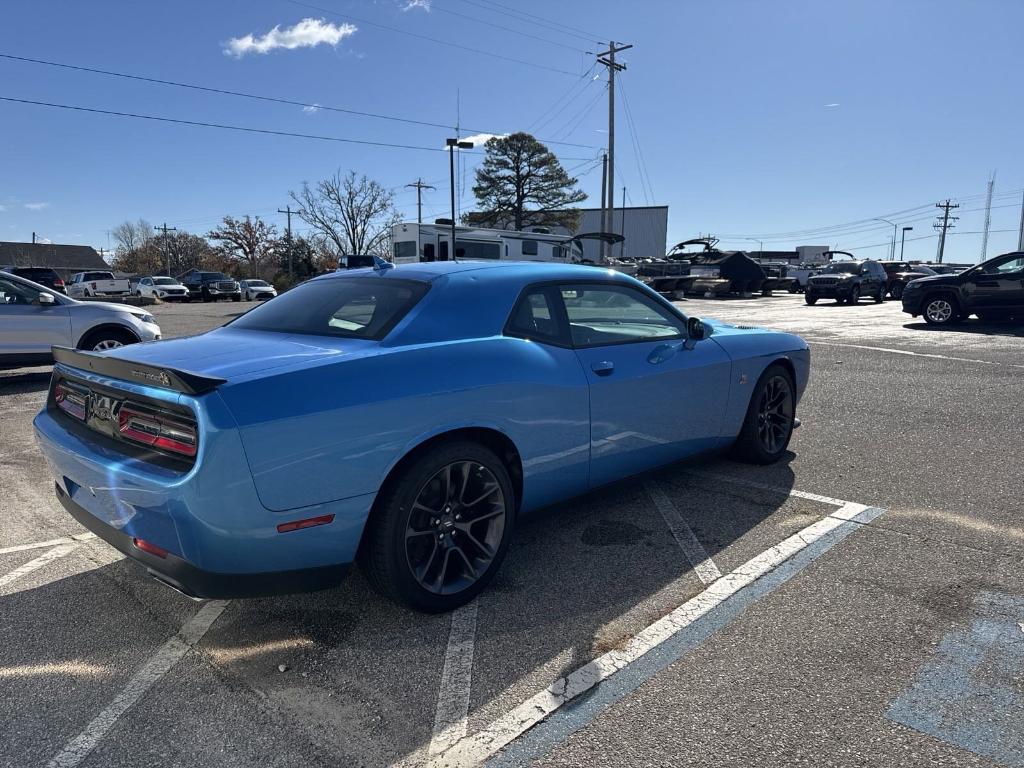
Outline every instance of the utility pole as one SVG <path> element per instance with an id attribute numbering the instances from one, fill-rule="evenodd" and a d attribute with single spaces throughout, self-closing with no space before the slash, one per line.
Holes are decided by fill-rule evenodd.
<path id="1" fill-rule="evenodd" d="M 290 208 L 289 203 L 284 210 L 277 209 L 278 213 L 286 214 L 287 218 L 286 233 L 286 238 L 288 245 L 288 273 L 290 283 L 293 279 L 293 248 L 292 237 L 291 218 L 293 213 Z"/>
<path id="2" fill-rule="evenodd" d="M 940 237 L 938 245 L 937 263 L 943 263 L 945 240 L 948 229 L 956 225 L 954 222 L 960 217 L 950 216 L 950 210 L 960 208 L 959 204 L 952 203 L 948 198 L 944 203 L 937 203 L 935 207 L 943 209 L 943 215 L 937 218 L 941 220 L 932 225 L 936 230 L 940 231 Z"/>
<path id="3" fill-rule="evenodd" d="M 625 65 L 616 62 L 615 57 L 617 53 L 632 48 L 631 44 L 616 46 L 615 41 L 610 41 L 608 50 L 597 54 L 597 62 L 607 67 L 609 75 L 608 84 L 609 105 L 608 116 L 608 160 L 607 183 L 607 206 L 605 212 L 606 221 L 602 228 L 606 232 L 613 232 L 614 188 L 615 106 L 615 73 L 626 69 Z M 602 253 L 606 258 L 611 255 L 611 249 L 608 243 L 602 243 Z"/>
<path id="4" fill-rule="evenodd" d="M 912 226 L 904 226 L 902 229 L 901 240 L 900 261 L 904 261 L 904 249 L 906 232 L 914 230 Z"/>
<path id="5" fill-rule="evenodd" d="M 602 156 L 601 206 L 600 223 L 600 231 L 602 235 L 608 232 L 607 226 L 608 222 L 607 216 L 607 187 L 608 165 L 608 156 L 606 152 Z M 603 239 L 599 241 L 599 255 L 598 259 L 599 263 L 605 261 L 605 244 Z"/>
<path id="6" fill-rule="evenodd" d="M 988 239 L 991 223 L 991 207 L 994 187 L 995 171 L 993 171 L 988 182 L 983 233 L 980 262 L 984 262 L 986 259 Z"/>
<path id="7" fill-rule="evenodd" d="M 167 237 L 167 233 L 170 231 L 177 231 L 177 227 L 167 227 L 166 222 L 161 226 L 155 226 L 154 230 L 162 233 L 164 237 L 163 245 L 166 265 L 167 276 L 171 276 L 170 259 L 170 249 L 168 248 Z"/>
<path id="8" fill-rule="evenodd" d="M 1017 247 L 1018 251 L 1024 251 L 1024 195 L 1022 195 L 1021 215 L 1020 220 L 1018 243 Z"/>
<path id="9" fill-rule="evenodd" d="M 36 242 L 36 233 L 34 230 L 32 233 L 32 243 L 35 244 Z"/>
<path id="10" fill-rule="evenodd" d="M 417 182 L 404 185 L 407 187 L 415 187 L 417 191 L 417 223 L 422 225 L 422 214 L 421 197 L 423 189 L 430 189 L 436 191 L 436 187 L 423 183 L 422 179 L 418 178 Z"/>
<path id="11" fill-rule="evenodd" d="M 622 186 L 621 219 L 620 217 L 621 224 L 621 234 L 623 238 L 622 242 L 620 244 L 620 258 L 624 257 L 625 253 L 625 219 L 626 197 L 626 186 Z"/>
<path id="12" fill-rule="evenodd" d="M 107 253 L 110 253 L 109 249 L 101 247 L 101 248 L 96 249 L 103 260 L 106 262 L 106 257 Z"/>

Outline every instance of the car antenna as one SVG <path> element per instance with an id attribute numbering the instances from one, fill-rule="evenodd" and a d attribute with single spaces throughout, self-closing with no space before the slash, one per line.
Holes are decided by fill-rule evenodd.
<path id="1" fill-rule="evenodd" d="M 373 255 L 374 267 L 373 266 L 374 271 L 381 273 L 394 268 L 394 264 L 376 255 Z"/>

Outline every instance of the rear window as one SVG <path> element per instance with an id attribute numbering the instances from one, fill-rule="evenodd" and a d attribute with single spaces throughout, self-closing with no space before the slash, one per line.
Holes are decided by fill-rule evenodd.
<path id="1" fill-rule="evenodd" d="M 109 280 L 114 279 L 112 272 L 89 272 L 84 274 L 83 280 L 87 281 L 100 280 Z"/>
<path id="2" fill-rule="evenodd" d="M 34 281 L 41 277 L 51 279 L 59 277 L 54 270 L 46 268 L 15 268 L 11 271 L 15 274 Z"/>
<path id="3" fill-rule="evenodd" d="M 289 333 L 381 340 L 427 292 L 429 284 L 408 280 L 369 277 L 318 280 L 305 283 L 250 311 L 230 324 L 232 328 Z"/>

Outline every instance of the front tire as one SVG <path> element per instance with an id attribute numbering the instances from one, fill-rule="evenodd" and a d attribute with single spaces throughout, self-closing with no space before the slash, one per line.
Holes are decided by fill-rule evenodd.
<path id="1" fill-rule="evenodd" d="M 894 283 L 890 291 L 891 297 L 895 300 L 901 300 L 904 290 L 904 285 L 901 283 Z"/>
<path id="2" fill-rule="evenodd" d="M 922 313 L 928 324 L 940 326 L 954 324 L 959 318 L 959 306 L 954 298 L 939 294 L 927 298 L 924 304 Z"/>
<path id="3" fill-rule="evenodd" d="M 815 305 L 819 298 L 811 294 L 807 293 L 805 295 L 805 303 L 808 305 Z"/>
<path id="4" fill-rule="evenodd" d="M 91 351 L 105 351 L 118 348 L 139 341 L 129 331 L 112 328 L 108 329 L 101 329 L 86 336 L 79 344 L 80 349 Z"/>
<path id="5" fill-rule="evenodd" d="M 854 286 L 851 290 L 850 294 L 847 301 L 850 305 L 858 305 L 860 298 L 860 290 L 858 286 Z"/>
<path id="6" fill-rule="evenodd" d="M 878 289 L 878 291 L 874 297 L 874 302 L 877 304 L 883 303 L 885 298 L 886 293 L 886 289 L 884 285 Z"/>
<path id="7" fill-rule="evenodd" d="M 515 522 L 515 497 L 508 471 L 497 455 L 479 443 L 461 440 L 439 445 L 416 458 L 383 489 L 371 515 L 359 556 L 370 583 L 387 598 L 417 610 L 430 613 L 449 611 L 469 602 L 484 589 L 498 569 L 507 549 Z"/>
<path id="8" fill-rule="evenodd" d="M 783 365 L 776 363 L 768 367 L 757 382 L 750 401 L 740 434 L 733 448 L 733 454 L 737 459 L 755 464 L 769 464 L 778 461 L 786 451 L 793 432 L 796 401 L 796 388 L 789 370 Z"/>

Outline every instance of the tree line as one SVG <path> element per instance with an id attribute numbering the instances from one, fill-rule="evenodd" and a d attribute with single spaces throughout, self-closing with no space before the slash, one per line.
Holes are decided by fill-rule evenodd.
<path id="1" fill-rule="evenodd" d="M 287 286 L 290 276 L 297 281 L 337 267 L 341 257 L 354 254 L 390 256 L 392 225 L 400 221 L 393 191 L 364 175 L 339 170 L 329 177 L 288 194 L 297 208 L 293 214 L 308 226 L 307 234 L 290 236 L 258 216 L 225 216 L 218 226 L 203 234 L 157 229 L 147 220 L 125 221 L 110 231 L 116 246 L 111 266 L 126 273 L 179 275 L 193 268 L 226 272 L 241 278 L 262 278 Z M 528 133 L 515 133 L 508 136 L 491 138 L 485 145 L 486 158 L 476 172 L 474 188 L 478 210 L 461 217 L 465 224 L 513 229 L 558 225 L 574 231 L 581 215 L 573 206 L 587 198 L 576 186 L 577 181 L 564 170 L 555 155 Z"/>

